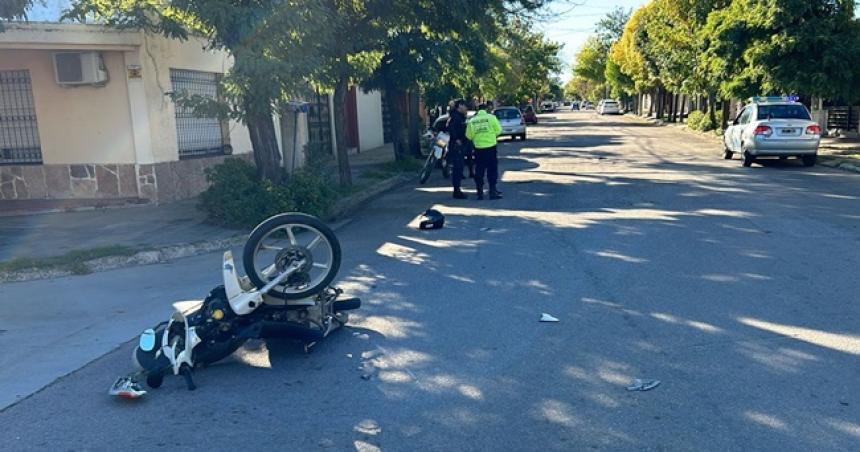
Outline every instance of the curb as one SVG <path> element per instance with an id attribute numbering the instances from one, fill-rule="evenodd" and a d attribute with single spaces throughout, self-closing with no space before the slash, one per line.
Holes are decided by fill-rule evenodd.
<path id="1" fill-rule="evenodd" d="M 847 159 L 836 155 L 824 154 L 819 152 L 818 157 L 818 164 L 827 167 L 855 173 L 860 173 L 860 160 L 854 159 Z M 700 132 L 692 130 L 684 125 L 666 123 L 662 120 L 650 118 L 643 118 L 636 115 L 624 115 L 625 118 L 629 118 L 634 121 L 647 123 L 654 126 L 671 127 L 684 132 L 700 136 L 719 140 L 720 138 L 709 132 Z M 830 150 L 839 149 L 825 145 L 821 145 L 818 150 Z"/>
<path id="2" fill-rule="evenodd" d="M 249 234 L 239 234 L 231 237 L 183 244 L 170 245 L 153 250 L 142 251 L 130 256 L 118 256 L 95 259 L 83 262 L 87 274 L 137 266 L 160 264 L 183 258 L 196 256 L 229 249 L 243 244 Z M 352 221 L 346 217 L 371 200 L 413 179 L 412 175 L 398 175 L 384 180 L 362 191 L 342 199 L 335 204 L 327 222 L 332 229 L 337 231 Z M 0 271 L 0 283 L 22 282 L 71 276 L 79 274 L 68 270 L 41 269 L 30 269 L 19 271 Z"/>
<path id="3" fill-rule="evenodd" d="M 818 164 L 822 166 L 838 169 L 849 172 L 860 173 L 860 160 L 854 159 L 847 159 L 834 156 L 819 154 L 818 160 Z M 857 160 L 856 164 L 852 160 Z"/>
<path id="4" fill-rule="evenodd" d="M 388 191 L 398 187 L 416 178 L 412 175 L 406 174 L 400 174 L 383 180 L 366 189 L 342 199 L 335 203 L 328 216 L 330 220 L 336 220 L 347 216 L 355 212 L 361 207 L 370 201 L 378 197 Z"/>

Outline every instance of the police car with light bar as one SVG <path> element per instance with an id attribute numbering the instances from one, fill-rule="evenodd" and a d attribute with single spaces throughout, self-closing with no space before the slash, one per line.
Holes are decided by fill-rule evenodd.
<path id="1" fill-rule="evenodd" d="M 741 154 L 743 166 L 748 167 L 759 157 L 777 157 L 781 158 L 794 157 L 800 158 L 805 166 L 810 167 L 815 165 L 822 131 L 818 123 L 813 121 L 807 108 L 793 96 L 781 96 L 777 97 L 753 97 L 736 118 L 728 123 L 723 138 L 725 147 L 724 158 L 731 159 L 734 154 Z"/>

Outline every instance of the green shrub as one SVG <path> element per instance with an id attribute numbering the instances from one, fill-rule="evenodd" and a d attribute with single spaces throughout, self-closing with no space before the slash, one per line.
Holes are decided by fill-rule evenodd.
<path id="1" fill-rule="evenodd" d="M 206 169 L 206 177 L 210 187 L 200 195 L 200 207 L 207 212 L 212 220 L 232 226 L 248 226 L 253 225 L 274 214 L 292 209 L 289 203 L 289 197 L 284 194 L 282 188 L 277 187 L 266 181 L 260 181 L 252 164 L 238 158 L 228 158 L 221 164 Z"/>
<path id="2" fill-rule="evenodd" d="M 713 130 L 716 128 L 716 124 L 711 120 L 710 115 L 706 114 L 701 111 L 693 111 L 688 115 L 687 120 L 687 124 L 690 129 L 704 132 Z"/>
<path id="3" fill-rule="evenodd" d="M 205 170 L 210 187 L 200 195 L 200 207 L 216 222 L 239 227 L 253 226 L 273 215 L 291 211 L 298 211 L 317 216 L 324 217 L 335 201 L 336 193 L 330 180 L 323 175 L 327 173 L 313 164 L 298 170 L 282 185 L 276 185 L 266 180 L 259 180 L 253 165 L 239 158 L 228 158 L 221 164 Z"/>
<path id="4" fill-rule="evenodd" d="M 316 167 L 311 164 L 296 171 L 289 179 L 284 189 L 289 198 L 288 202 L 298 211 L 319 217 L 325 217 L 337 198 L 337 192 L 334 188 L 335 184 L 326 174 L 322 167 Z"/>

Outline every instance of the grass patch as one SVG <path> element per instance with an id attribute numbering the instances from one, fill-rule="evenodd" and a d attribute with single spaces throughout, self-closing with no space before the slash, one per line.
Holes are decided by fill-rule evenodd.
<path id="1" fill-rule="evenodd" d="M 28 270 L 32 269 L 69 271 L 74 274 L 86 274 L 91 272 L 85 263 L 91 260 L 108 257 L 128 257 L 144 250 L 143 248 L 120 245 L 112 245 L 89 249 L 75 250 L 59 256 L 40 258 L 31 258 L 25 257 L 13 259 L 8 261 L 0 262 L 0 271 L 11 272 Z"/>

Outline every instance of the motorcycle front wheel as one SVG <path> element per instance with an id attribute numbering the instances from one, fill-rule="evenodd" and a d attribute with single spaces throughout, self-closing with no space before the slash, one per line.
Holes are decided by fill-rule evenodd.
<path id="1" fill-rule="evenodd" d="M 420 184 L 426 183 L 430 176 L 435 165 L 435 157 L 432 150 L 426 161 L 419 174 L 419 180 Z"/>
<path id="2" fill-rule="evenodd" d="M 283 299 L 303 299 L 317 294 L 330 284 L 336 276 L 341 262 L 341 250 L 339 242 L 333 231 L 319 219 L 309 215 L 298 213 L 286 213 L 269 218 L 254 229 L 245 245 L 243 252 L 243 262 L 246 273 L 256 288 L 261 289 L 272 280 L 294 264 L 301 263 L 301 267 L 282 283 L 271 290 L 268 295 Z"/>

